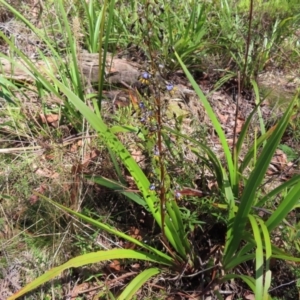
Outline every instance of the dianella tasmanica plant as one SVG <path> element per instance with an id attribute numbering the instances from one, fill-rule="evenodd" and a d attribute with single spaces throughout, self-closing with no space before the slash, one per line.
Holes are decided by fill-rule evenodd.
<path id="1" fill-rule="evenodd" d="M 117 259 L 136 259 L 152 262 L 154 266 L 143 271 L 125 288 L 118 299 L 129 299 L 149 278 L 167 270 L 177 275 L 181 274 L 186 270 L 194 270 L 196 260 L 184 229 L 180 211 L 177 205 L 175 194 L 171 192 L 170 180 L 164 162 L 163 146 L 160 96 L 158 86 L 149 80 L 149 85 L 156 86 L 145 102 L 139 102 L 142 134 L 148 139 L 148 149 L 152 149 L 151 161 L 153 168 L 154 178 L 150 181 L 126 148 L 111 131 L 99 115 L 93 112 L 80 98 L 53 76 L 49 75 L 59 88 L 81 113 L 96 131 L 103 142 L 122 162 L 133 178 L 147 209 L 161 229 L 161 242 L 165 250 L 161 251 L 118 230 L 108 225 L 95 220 L 52 201 L 46 197 L 42 197 L 56 206 L 73 215 L 97 227 L 136 245 L 137 250 L 125 249 L 115 249 L 91 253 L 74 258 L 64 264 L 49 271 L 29 284 L 9 299 L 15 299 L 57 276 L 64 270 L 71 267 L 77 267 L 106 260 Z M 130 192 L 126 194 L 130 198 Z"/>

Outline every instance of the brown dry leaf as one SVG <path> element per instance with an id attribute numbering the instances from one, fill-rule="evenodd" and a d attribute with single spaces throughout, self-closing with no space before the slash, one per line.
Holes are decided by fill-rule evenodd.
<path id="1" fill-rule="evenodd" d="M 184 188 L 184 189 L 177 191 L 183 196 L 196 196 L 201 198 L 202 196 L 203 198 L 203 192 L 199 190 L 191 188 Z"/>
<path id="2" fill-rule="evenodd" d="M 36 203 L 38 201 L 39 197 L 38 195 L 34 194 L 32 194 L 29 198 L 30 205 L 31 203 L 32 205 Z M 47 188 L 45 184 L 41 184 L 43 185 L 39 185 L 41 186 L 35 190 L 36 192 L 40 194 L 44 194 L 44 192 L 45 192 Z"/>
<path id="3" fill-rule="evenodd" d="M 286 154 L 281 150 L 279 149 L 278 148 L 275 152 L 275 154 L 271 161 L 271 163 L 275 165 L 275 166 L 281 170 L 286 166 L 288 162 Z"/>
<path id="4" fill-rule="evenodd" d="M 86 168 L 92 159 L 93 159 L 99 156 L 100 155 L 100 151 L 96 149 L 95 149 L 91 152 L 86 154 L 82 163 L 83 168 Z"/>
<path id="5" fill-rule="evenodd" d="M 48 178 L 55 179 L 59 177 L 59 174 L 56 172 L 54 172 L 46 168 L 39 168 L 34 172 L 38 175 L 42 177 L 46 177 Z"/>
<path id="6" fill-rule="evenodd" d="M 50 160 L 52 161 L 53 160 L 55 156 L 52 154 L 45 154 L 44 157 L 47 161 Z"/>
<path id="7" fill-rule="evenodd" d="M 140 241 L 142 240 L 142 236 L 140 234 L 140 230 L 138 228 L 132 227 L 130 229 L 130 236 Z"/>
<path id="8" fill-rule="evenodd" d="M 140 241 L 142 240 L 142 235 L 141 237 L 140 231 L 139 229 L 135 227 L 131 227 L 129 231 L 130 236 Z M 133 249 L 137 246 L 136 245 L 130 242 L 125 242 L 123 247 L 126 249 Z"/>
<path id="9" fill-rule="evenodd" d="M 245 119 L 240 117 L 238 117 L 236 124 L 236 133 L 238 134 L 240 133 L 245 122 Z"/>
<path id="10" fill-rule="evenodd" d="M 128 90 L 130 100 L 134 108 L 137 109 L 138 107 L 138 105 L 139 101 L 137 97 L 137 93 L 134 91 L 132 91 Z"/>
<path id="11" fill-rule="evenodd" d="M 59 119 L 59 115 L 55 114 L 43 115 L 45 114 L 40 114 L 40 118 L 42 123 L 44 124 L 46 123 L 51 124 L 58 121 Z"/>
<path id="12" fill-rule="evenodd" d="M 221 113 L 217 112 L 217 115 L 219 119 L 222 124 L 226 124 L 229 116 L 227 115 L 222 115 Z"/>
<path id="13" fill-rule="evenodd" d="M 210 191 L 215 190 L 219 189 L 218 188 L 218 186 L 217 181 L 208 177 L 206 178 L 208 178 L 207 181 L 207 186 Z"/>
<path id="14" fill-rule="evenodd" d="M 82 140 L 78 140 L 78 141 L 73 143 L 72 145 L 71 143 L 70 152 L 71 152 L 73 153 L 78 151 L 78 148 L 82 146 L 83 145 L 83 141 Z"/>
<path id="15" fill-rule="evenodd" d="M 272 175 L 278 172 L 278 171 L 274 165 L 272 164 L 270 164 L 266 173 L 268 175 Z"/>
<path id="16" fill-rule="evenodd" d="M 113 260 L 108 266 L 112 271 L 116 272 L 120 272 L 121 270 L 121 266 L 119 261 L 117 260 Z"/>
<path id="17" fill-rule="evenodd" d="M 134 191 L 138 191 L 138 189 L 136 184 L 132 176 L 130 176 L 126 175 L 126 181 L 128 186 L 128 190 Z"/>
<path id="18" fill-rule="evenodd" d="M 227 138 L 229 139 L 226 139 L 228 146 L 231 147 L 233 146 L 233 139 L 231 138 Z"/>
<path id="19" fill-rule="evenodd" d="M 279 149 L 277 149 L 272 159 L 268 169 L 267 171 L 267 175 L 271 175 L 278 172 L 282 171 L 285 167 L 289 165 L 286 154 L 281 150 Z"/>
<path id="20" fill-rule="evenodd" d="M 130 147 L 129 152 L 130 150 L 131 155 L 134 159 L 135 161 L 139 163 L 140 162 L 143 160 L 144 160 L 145 156 L 143 154 L 141 150 L 136 148 Z"/>
<path id="21" fill-rule="evenodd" d="M 234 295 L 232 294 L 230 295 L 229 295 L 224 299 L 227 300 L 232 300 Z"/>
<path id="22" fill-rule="evenodd" d="M 32 205 L 36 203 L 39 199 L 39 196 L 35 195 L 31 195 L 29 199 L 30 204 L 32 204 Z"/>
<path id="23" fill-rule="evenodd" d="M 75 300 L 78 295 L 79 297 L 79 294 L 86 290 L 90 287 L 90 284 L 86 282 L 83 283 L 78 285 L 77 285 L 72 289 L 71 298 L 73 300 Z"/>
<path id="24" fill-rule="evenodd" d="M 66 192 L 70 190 L 70 184 L 66 183 L 63 183 L 62 186 L 64 191 Z"/>
<path id="25" fill-rule="evenodd" d="M 75 176 L 82 173 L 83 169 L 83 168 L 82 164 L 78 163 L 80 164 L 73 165 L 71 169 L 71 173 L 74 177 Z"/>
<path id="26" fill-rule="evenodd" d="M 78 149 L 78 143 L 73 143 L 70 148 L 70 152 L 72 153 L 76 153 Z"/>
<path id="27" fill-rule="evenodd" d="M 46 119 L 48 123 L 51 123 L 55 122 L 59 120 L 59 115 L 53 114 L 49 114 L 51 115 L 46 115 Z"/>
<path id="28" fill-rule="evenodd" d="M 126 90 L 124 89 L 117 93 L 115 97 L 112 100 L 112 102 L 114 106 L 114 108 L 119 108 L 117 109 L 124 107 L 128 107 L 130 104 L 130 102 L 128 90 Z"/>
<path id="29" fill-rule="evenodd" d="M 46 116 L 44 114 L 40 114 L 40 119 L 42 123 L 43 124 L 47 123 Z"/>
<path id="30" fill-rule="evenodd" d="M 255 300 L 255 295 L 253 294 L 247 294 L 249 295 L 245 295 L 244 298 L 246 300 Z"/>

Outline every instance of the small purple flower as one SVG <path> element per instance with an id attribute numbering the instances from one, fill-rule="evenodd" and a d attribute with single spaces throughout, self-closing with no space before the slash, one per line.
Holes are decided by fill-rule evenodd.
<path id="1" fill-rule="evenodd" d="M 145 105 L 144 102 L 140 102 L 139 105 L 140 110 L 141 109 L 145 109 Z"/>
<path id="2" fill-rule="evenodd" d="M 169 92 L 173 90 L 174 86 L 172 84 L 168 84 L 167 83 L 166 88 Z"/>
<path id="3" fill-rule="evenodd" d="M 149 73 L 145 72 L 142 74 L 142 78 L 146 80 L 150 79 L 151 77 L 151 75 Z"/>
<path id="4" fill-rule="evenodd" d="M 156 189 L 156 186 L 153 184 L 151 184 L 149 188 L 152 192 L 153 191 Z"/>
<path id="5" fill-rule="evenodd" d="M 177 200 L 181 199 L 182 195 L 180 192 L 176 191 L 175 192 L 175 197 Z"/>
<path id="6" fill-rule="evenodd" d="M 155 156 L 159 156 L 160 153 L 158 148 L 156 147 L 158 146 L 155 146 L 153 151 Z"/>

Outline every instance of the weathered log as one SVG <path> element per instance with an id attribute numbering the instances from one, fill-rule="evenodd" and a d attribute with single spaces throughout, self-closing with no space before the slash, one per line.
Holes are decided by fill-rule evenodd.
<path id="1" fill-rule="evenodd" d="M 137 81 L 140 74 L 140 66 L 123 59 L 118 58 L 108 55 L 106 61 L 106 73 L 107 81 L 114 84 L 123 83 L 131 85 Z M 0 58 L 0 69 L 1 75 L 7 78 L 23 82 L 33 82 L 34 78 L 33 74 L 28 69 L 25 62 L 21 59 L 16 59 L 13 63 L 9 60 L 4 58 Z M 78 56 L 79 67 L 86 80 L 91 83 L 97 82 L 99 78 L 99 53 L 80 53 Z M 44 60 L 31 61 L 44 76 L 47 72 L 51 68 L 53 73 L 56 73 L 56 65 L 53 60 L 53 58 L 48 58 Z"/>
<path id="2" fill-rule="evenodd" d="M 122 59 L 114 57 L 108 54 L 106 61 L 106 77 L 108 82 L 113 84 L 124 83 L 131 85 L 135 83 L 138 79 L 140 74 L 141 68 L 139 65 L 128 61 L 126 59 Z M 99 54 L 83 53 L 79 55 L 79 63 L 82 69 L 82 72 L 88 81 L 92 83 L 98 82 L 99 78 Z"/>

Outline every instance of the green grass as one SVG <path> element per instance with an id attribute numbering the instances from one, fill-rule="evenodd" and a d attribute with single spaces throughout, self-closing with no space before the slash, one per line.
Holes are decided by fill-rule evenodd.
<path id="1" fill-rule="evenodd" d="M 273 259 L 299 263 L 299 222 L 291 218 L 299 208 L 299 193 L 300 183 L 296 164 L 293 177 L 277 183 L 276 188 L 269 188 L 267 172 L 274 153 L 279 147 L 293 162 L 299 143 L 299 125 L 294 117 L 298 112 L 298 94 L 286 97 L 285 105 L 276 108 L 274 122 L 264 118 L 257 75 L 267 70 L 280 68 L 286 71 L 298 68 L 299 55 L 297 36 L 300 26 L 300 19 L 296 1 L 256 1 L 252 11 L 245 1 L 223 0 L 219 2 L 175 1 L 73 1 L 68 5 L 63 1 L 45 1 L 40 22 L 28 18 L 29 6 L 19 11 L 0 0 L 1 5 L 13 15 L 18 24 L 31 30 L 40 41 L 43 49 L 37 51 L 38 59 L 50 62 L 47 68 L 39 68 L 20 45 L 19 40 L 1 32 L 1 44 L 24 61 L 30 83 L 0 78 L 1 93 L 0 132 L 1 151 L 0 174 L 0 232 L 10 231 L 0 244 L 2 256 L 0 262 L 7 269 L 11 260 L 19 256 L 23 265 L 26 260 L 18 251 L 18 244 L 28 249 L 39 268 L 28 277 L 20 283 L 23 289 L 10 291 L 9 300 L 30 293 L 36 298 L 63 294 L 63 283 L 85 282 L 98 285 L 95 294 L 106 299 L 163 299 L 165 291 L 156 288 L 152 283 L 165 286 L 166 290 L 174 291 L 174 277 L 180 282 L 176 289 L 185 293 L 200 286 L 186 286 L 186 278 L 202 282 L 200 292 L 209 291 L 219 300 L 229 281 L 243 291 L 251 289 L 256 299 L 270 299 L 269 291 L 277 282 L 271 272 Z M 106 81 L 104 61 L 107 51 L 122 54 L 124 58 L 137 60 L 141 65 L 141 77 L 146 70 L 151 76 L 140 80 L 144 85 L 136 94 L 125 87 L 110 86 Z M 238 97 L 250 91 L 254 94 L 256 107 L 244 117 L 235 118 L 225 125 L 222 120 L 229 114 L 236 116 L 225 92 L 234 88 Z M 88 85 L 82 75 L 78 59 L 81 51 L 99 53 L 99 78 L 96 86 Z M 135 270 L 121 288 L 108 283 L 104 272 L 110 273 L 108 261 L 120 262 L 122 270 L 111 270 L 117 277 Z M 103 99 L 103 91 L 119 89 L 129 105 L 118 109 Z M 167 88 L 179 82 L 194 92 L 193 96 L 186 96 Z M 230 131 L 242 120 L 243 126 L 233 140 Z M 57 123 L 43 122 L 42 115 L 59 117 Z M 2 57 L 15 64 L 16 59 L 2 53 Z M 280 231 L 283 246 L 278 244 L 276 237 Z M 210 99 L 217 93 L 218 97 L 219 105 Z M 296 266 L 292 273 L 299 278 L 299 270 Z M 203 93 L 202 87 L 209 86 L 209 93 Z M 272 214 L 262 214 L 265 208 L 271 210 Z M 188 105 L 199 101 L 197 108 Z M 240 97 L 239 104 L 243 105 L 246 100 Z M 253 121 L 257 113 L 260 122 Z M 221 290 L 212 289 L 217 283 Z M 280 298 L 275 291 L 270 295 Z M 49 99 L 61 100 L 50 103 Z"/>

